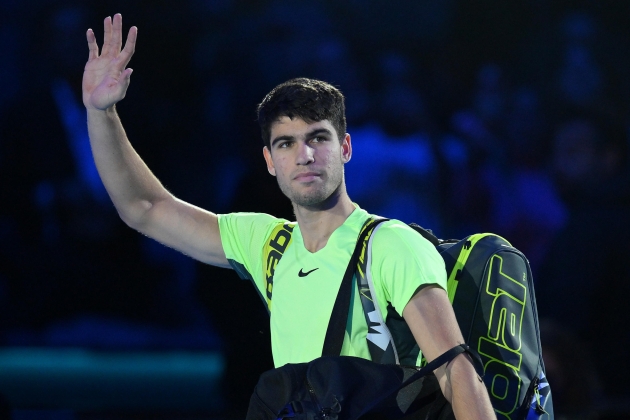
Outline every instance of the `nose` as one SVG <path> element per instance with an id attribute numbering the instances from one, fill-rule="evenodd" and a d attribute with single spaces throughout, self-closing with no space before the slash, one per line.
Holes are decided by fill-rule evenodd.
<path id="1" fill-rule="evenodd" d="M 299 142 L 297 160 L 297 165 L 307 165 L 314 162 L 314 148 L 309 145 L 308 143 L 304 142 Z"/>

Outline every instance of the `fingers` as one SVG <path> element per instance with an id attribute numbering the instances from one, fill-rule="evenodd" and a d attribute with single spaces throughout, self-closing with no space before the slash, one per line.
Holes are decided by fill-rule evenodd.
<path id="1" fill-rule="evenodd" d="M 122 17 L 119 13 L 114 15 L 113 20 L 110 16 L 104 19 L 104 40 L 100 56 L 107 56 L 109 60 L 113 60 L 114 65 L 113 70 L 122 71 L 129 62 L 135 51 L 135 47 L 137 36 L 137 27 L 131 27 L 123 50 L 121 52 L 122 38 Z M 88 42 L 90 60 L 99 57 L 98 46 L 93 32 L 90 28 L 86 34 Z"/>
<path id="2" fill-rule="evenodd" d="M 120 54 L 120 57 L 123 68 L 128 64 L 131 58 L 135 51 L 135 48 L 137 36 L 137 27 L 134 26 L 130 28 L 126 42 L 124 48 Z"/>
<path id="3" fill-rule="evenodd" d="M 104 21 L 104 38 L 102 50 L 100 55 L 108 55 L 112 49 L 112 19 L 108 16 Z"/>
<path id="4" fill-rule="evenodd" d="M 89 54 L 88 61 L 94 59 L 98 57 L 98 45 L 97 45 L 94 33 L 92 29 L 88 29 L 86 34 L 88 45 L 89 50 Z"/>
<path id="5" fill-rule="evenodd" d="M 121 51 L 122 39 L 122 17 L 120 13 L 114 15 L 112 27 L 112 37 L 111 41 L 112 45 L 112 53 L 117 54 Z"/>

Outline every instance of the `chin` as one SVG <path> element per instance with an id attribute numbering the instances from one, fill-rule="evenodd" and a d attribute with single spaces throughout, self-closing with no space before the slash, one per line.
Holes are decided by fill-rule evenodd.
<path id="1" fill-rule="evenodd" d="M 305 208 L 323 210 L 333 207 L 338 200 L 343 183 L 341 183 L 335 188 L 326 187 L 326 185 L 312 185 L 308 187 L 304 187 L 301 192 L 289 187 L 288 185 L 279 184 L 280 188 L 284 195 L 288 197 L 294 206 L 305 207 Z"/>

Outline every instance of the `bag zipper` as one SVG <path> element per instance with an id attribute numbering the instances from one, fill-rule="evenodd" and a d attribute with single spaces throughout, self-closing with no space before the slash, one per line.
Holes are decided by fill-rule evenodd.
<path id="1" fill-rule="evenodd" d="M 317 398 L 314 390 L 312 386 L 308 380 L 305 380 L 306 385 L 309 392 L 311 396 L 311 399 L 315 404 L 317 408 L 318 412 L 318 417 L 320 416 L 323 420 L 327 419 L 328 415 L 327 414 L 321 406 Z"/>
<path id="2" fill-rule="evenodd" d="M 323 408 L 320 404 L 317 398 L 314 390 L 307 378 L 305 381 L 305 383 L 308 391 L 311 396 L 311 399 L 317 407 L 317 411 L 316 418 L 323 420 L 327 420 L 331 419 L 331 415 L 332 409 L 330 408 Z M 333 416 L 332 418 L 337 418 L 337 416 Z"/>
<path id="3" fill-rule="evenodd" d="M 545 414 L 548 414 L 540 402 L 540 396 L 539 389 L 540 379 L 537 375 L 532 381 L 529 389 L 525 397 L 526 404 L 524 407 L 526 408 L 526 412 L 530 412 L 532 409 L 532 405 L 534 405 L 533 408 L 534 411 L 539 417 Z"/>
<path id="4" fill-rule="evenodd" d="M 541 416 L 545 414 L 548 414 L 542 405 L 541 406 L 540 400 L 539 385 L 540 381 L 538 379 L 534 392 L 536 403 L 535 410 L 538 415 Z"/>

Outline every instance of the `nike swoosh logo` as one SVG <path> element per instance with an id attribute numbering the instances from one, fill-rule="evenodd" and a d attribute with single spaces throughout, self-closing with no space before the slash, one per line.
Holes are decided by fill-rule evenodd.
<path id="1" fill-rule="evenodd" d="M 314 271 L 318 269 L 319 268 L 314 268 L 316 269 L 309 270 L 311 271 L 303 272 L 301 268 L 298 274 L 299 277 L 304 277 L 308 275 Z"/>

